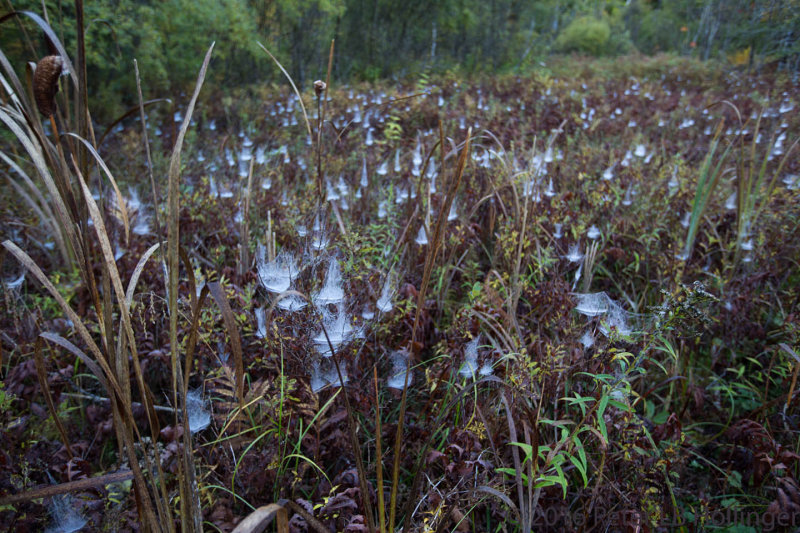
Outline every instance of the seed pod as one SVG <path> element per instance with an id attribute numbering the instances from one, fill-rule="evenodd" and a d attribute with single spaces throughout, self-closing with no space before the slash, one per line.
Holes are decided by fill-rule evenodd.
<path id="1" fill-rule="evenodd" d="M 317 97 L 320 97 L 323 92 L 324 92 L 326 88 L 326 84 L 324 81 L 318 80 L 314 82 L 314 87 Z"/>
<path id="2" fill-rule="evenodd" d="M 58 79 L 62 73 L 63 61 L 61 57 L 56 55 L 49 55 L 41 59 L 37 64 L 33 79 L 33 91 L 37 107 L 42 114 L 46 116 L 52 115 L 55 110 L 55 96 L 58 91 Z"/>

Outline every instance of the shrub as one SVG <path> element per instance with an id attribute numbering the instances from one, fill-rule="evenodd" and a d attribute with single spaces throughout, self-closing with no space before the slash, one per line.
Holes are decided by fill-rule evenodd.
<path id="1" fill-rule="evenodd" d="M 608 53 L 608 46 L 611 35 L 611 30 L 609 25 L 606 21 L 592 17 L 579 17 L 571 22 L 558 36 L 556 40 L 556 46 L 557 50 L 565 52 L 577 52 L 591 55 L 598 56 Z"/>
<path id="2" fill-rule="evenodd" d="M 647 54 L 652 54 L 669 50 L 675 50 L 680 48 L 681 40 L 685 34 L 680 31 L 682 24 L 675 13 L 667 9 L 657 9 L 646 12 L 637 22 L 638 26 L 634 41 L 640 51 Z"/>

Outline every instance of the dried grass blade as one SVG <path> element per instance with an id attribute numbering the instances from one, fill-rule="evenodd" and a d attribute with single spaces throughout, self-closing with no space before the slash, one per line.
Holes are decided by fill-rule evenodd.
<path id="1" fill-rule="evenodd" d="M 262 533 L 273 520 L 277 518 L 277 528 L 280 533 L 288 532 L 288 514 L 286 509 L 280 504 L 273 503 L 265 506 L 260 507 L 251 513 L 241 522 L 237 526 L 232 533 Z"/>
<path id="2" fill-rule="evenodd" d="M 46 332 L 42 332 L 39 336 L 46 340 L 54 343 L 64 348 L 80 359 L 96 377 L 109 396 L 113 394 L 118 387 L 112 375 L 110 381 L 106 379 L 107 374 L 83 351 L 68 340 L 54 333 Z M 108 383 L 113 383 L 114 389 Z"/>
<path id="3" fill-rule="evenodd" d="M 69 243 L 77 257 L 77 262 L 86 280 L 88 275 L 80 239 L 75 231 L 72 219 L 62 197 L 61 193 L 48 169 L 47 164 L 43 158 L 41 145 L 37 146 L 33 141 L 8 112 L 6 108 L 0 107 L 0 121 L 6 124 L 15 136 L 22 144 L 45 185 L 54 205 L 58 219 L 65 233 Z"/>
<path id="4" fill-rule="evenodd" d="M 52 209 L 39 188 L 33 182 L 27 174 L 4 152 L 0 152 L 0 158 L 10 166 L 12 170 L 20 176 L 28 188 L 33 194 L 38 202 L 37 207 L 41 207 L 40 213 L 43 221 L 52 226 L 54 237 L 60 247 L 64 247 L 64 243 L 60 228 L 57 224 Z M 9 180 L 12 181 L 9 174 Z"/>
<path id="5" fill-rule="evenodd" d="M 2 75 L 0 78 L 10 98 L 21 112 L 29 116 L 34 116 L 34 110 L 27 99 L 20 98 L 26 93 L 13 67 L 1 49 L 0 51 L 0 64 L 8 77 L 10 84 Z"/>
<path id="6" fill-rule="evenodd" d="M 403 531 L 408 531 L 409 526 L 412 514 L 417 501 L 413 496 L 418 493 L 428 449 L 441 428 L 445 427 L 444 421 L 446 416 L 450 414 L 457 404 L 463 400 L 468 394 L 472 394 L 474 389 L 481 385 L 489 383 L 495 383 L 501 386 L 507 386 L 504 382 L 495 376 L 486 376 L 481 379 L 468 384 L 454 396 L 452 400 L 440 411 L 432 426 L 437 430 L 432 431 L 423 445 L 417 454 L 417 462 L 414 469 L 415 474 L 411 484 L 409 494 L 413 495 L 407 499 L 404 511 L 404 516 Z M 391 532 L 394 530 L 390 529 L 387 531 Z"/>
<path id="7" fill-rule="evenodd" d="M 194 302 L 192 306 L 192 321 L 185 351 L 184 387 L 183 392 L 184 398 L 188 392 L 188 385 L 189 377 L 193 363 L 194 353 L 198 337 L 198 333 L 200 316 L 200 309 L 204 306 L 205 300 L 209 292 L 208 286 L 204 284 L 199 297 Z"/>
<path id="8" fill-rule="evenodd" d="M 230 340 L 234 359 L 237 396 L 239 400 L 240 406 L 244 405 L 244 379 L 243 356 L 239 334 L 234 316 L 222 286 L 217 282 L 212 282 L 207 285 L 222 314 Z"/>
<path id="9" fill-rule="evenodd" d="M 96 370 L 96 365 L 87 364 L 99 377 L 105 374 L 109 395 L 114 394 L 130 424 L 126 424 L 125 419 L 115 419 L 115 423 L 132 428 L 138 435 L 138 429 L 133 421 L 133 416 L 129 405 L 121 401 L 123 397 L 121 388 L 107 361 L 78 315 L 71 308 L 52 283 L 33 260 L 13 242 L 6 240 L 2 244 L 42 284 L 56 301 L 73 324 L 79 335 L 89 348 L 102 369 L 102 372 Z M 148 491 L 145 481 L 133 451 L 133 441 L 129 430 L 121 432 L 125 440 L 125 448 L 128 454 L 128 458 L 131 463 L 137 488 L 140 494 L 147 495 Z M 143 498 L 140 509 L 143 520 L 153 524 L 157 524 L 151 503 L 150 498 Z M 42 333 L 43 338 L 54 341 L 66 347 L 71 345 L 75 349 L 71 351 L 80 357 L 81 351 L 64 339 L 59 343 L 57 335 Z M 81 360 L 90 361 L 88 357 L 84 354 Z"/>
<path id="10" fill-rule="evenodd" d="M 376 484 L 376 489 L 378 501 L 379 527 L 379 533 L 386 533 L 385 514 L 385 505 L 383 487 L 383 460 L 381 442 L 382 438 L 381 429 L 381 425 L 380 402 L 378 385 L 377 366 L 373 366 L 373 376 L 375 387 L 375 419 L 376 427 L 375 431 L 376 435 L 376 473 L 377 477 Z"/>
<path id="11" fill-rule="evenodd" d="M 445 190 L 444 202 L 439 212 L 429 251 L 425 261 L 422 283 L 417 298 L 417 307 L 412 328 L 412 335 L 411 350 L 415 349 L 417 342 L 417 333 L 424 300 L 433 267 L 437 254 L 442 242 L 443 228 L 454 197 L 463 176 L 469 151 L 472 129 L 470 126 L 455 171 Z M 404 387 L 402 392 L 394 452 L 395 456 L 392 474 L 392 487 L 390 501 L 389 531 L 394 531 L 398 485 L 399 481 L 400 455 L 403 428 L 406 409 L 408 385 L 411 357 L 407 363 Z M 404 520 L 404 531 L 410 522 L 409 512 L 410 508 L 407 504 Z M 444 150 L 444 143 L 440 140 L 439 149 Z M 444 134 L 440 125 L 440 137 Z M 414 499 L 410 498 L 409 503 Z"/>
<path id="12" fill-rule="evenodd" d="M 188 415 L 186 409 L 185 387 L 182 373 L 179 370 L 178 314 L 178 283 L 180 235 L 179 231 L 180 197 L 179 187 L 181 152 L 186 133 L 190 125 L 196 103 L 205 78 L 215 44 L 213 42 L 207 51 L 199 73 L 193 94 L 188 106 L 172 152 L 168 174 L 168 196 L 167 245 L 169 329 L 173 400 L 175 407 L 180 411 L 184 427 L 188 427 Z M 202 531 L 202 515 L 196 484 L 194 465 L 192 457 L 190 432 L 184 430 L 179 479 L 181 497 L 180 504 L 181 525 L 184 531 Z"/>
<path id="13" fill-rule="evenodd" d="M 298 97 L 301 108 L 309 136 L 313 136 L 311 127 L 302 97 L 293 80 L 289 74 L 282 65 L 269 51 L 266 47 L 259 42 L 257 42 L 258 46 L 267 53 L 276 64 L 288 80 L 290 83 L 295 93 Z"/>
<path id="14" fill-rule="evenodd" d="M 125 304 L 126 297 L 114 257 L 114 253 L 98 206 L 81 174 L 76 172 L 93 223 L 103 257 L 104 279 L 111 284 L 118 303 L 120 326 L 120 331 L 125 332 L 121 337 L 121 350 L 117 352 L 117 375 L 123 393 L 122 401 L 129 412 L 132 400 L 129 381 L 130 369 L 127 354 L 129 348 L 134 368 L 134 373 L 148 418 L 153 442 L 158 438 L 158 423 L 153 410 L 152 394 L 145 382 L 137 350 L 129 309 Z M 172 530 L 168 515 L 164 484 L 161 482 L 162 498 L 155 497 L 155 500 L 161 523 L 167 523 L 168 530 Z M 145 462 L 151 477 L 155 478 L 154 472 L 149 456 L 145 454 Z M 110 312 L 111 290 L 107 292 L 109 304 L 103 308 Z M 160 463 L 157 462 L 159 478 L 163 480 Z M 92 146 L 88 145 L 93 155 L 99 156 Z"/>
<path id="15" fill-rule="evenodd" d="M 134 359 L 138 358 L 135 348 L 135 340 L 128 310 L 123 304 L 125 300 L 125 294 L 114 257 L 114 253 L 105 226 L 101 212 L 82 176 L 78 172 L 77 177 L 84 193 L 89 213 L 94 223 L 95 230 L 103 257 L 103 265 L 106 276 L 112 286 L 118 302 L 120 311 L 120 328 L 124 331 Z M 129 373 L 128 359 L 122 352 L 118 352 L 117 363 L 118 361 L 117 375 L 124 394 L 123 398 L 126 403 L 130 405 L 131 395 L 127 377 Z M 105 306 L 106 310 L 111 306 Z"/>
<path id="16" fill-rule="evenodd" d="M 183 247 L 179 247 L 179 255 L 185 269 L 190 293 L 190 301 L 192 309 L 197 308 L 197 301 L 198 297 L 197 292 L 197 285 L 192 265 L 188 255 Z"/>
<path id="17" fill-rule="evenodd" d="M 172 362 L 173 388 L 177 391 L 178 367 L 178 355 L 177 322 L 178 316 L 177 303 L 179 260 L 179 214 L 180 210 L 179 195 L 179 187 L 181 152 L 184 139 L 189 126 L 200 90 L 203 84 L 214 46 L 213 42 L 207 52 L 200 70 L 194 92 L 189 104 L 174 147 L 170 161 L 168 176 L 168 240 L 167 260 L 168 270 L 168 305 L 170 312 L 170 344 L 172 351 Z"/>
<path id="18" fill-rule="evenodd" d="M 159 248 L 160 244 L 156 243 L 149 248 L 143 255 L 138 262 L 133 272 L 129 281 L 127 290 L 125 294 L 124 304 L 129 315 L 132 301 L 138 281 L 145 265 L 154 252 Z M 121 323 L 117 338 L 118 340 L 117 353 L 121 354 L 125 347 L 123 339 L 124 339 Z"/>
<path id="19" fill-rule="evenodd" d="M 113 391 L 121 397 L 121 390 L 105 358 L 80 318 L 71 308 L 56 288 L 34 261 L 12 241 L 7 240 L 3 242 L 3 246 L 42 284 L 56 301 L 72 323 L 83 341 L 87 345 L 102 369 L 102 374 L 109 378 L 108 384 L 112 386 Z"/>
<path id="20" fill-rule="evenodd" d="M 76 41 L 76 73 L 78 85 L 75 95 L 75 116 L 77 120 L 78 133 L 81 137 L 95 140 L 88 105 L 88 95 L 87 72 L 85 42 L 85 21 L 84 17 L 83 0 L 75 0 L 74 4 L 75 8 Z M 85 176 L 89 176 L 89 161 L 85 149 L 77 149 L 79 172 Z M 126 226 L 126 244 L 128 235 Z M 105 200 L 101 196 L 101 202 Z"/>
<path id="21" fill-rule="evenodd" d="M 302 517 L 313 529 L 319 533 L 329 533 L 329 529 L 327 528 L 311 514 L 298 504 L 290 500 L 281 500 L 280 503 Z"/>
<path id="22" fill-rule="evenodd" d="M 129 282 L 125 298 L 125 304 L 129 310 L 132 304 L 132 299 L 140 276 L 146 263 L 152 255 L 159 247 L 161 243 L 156 243 L 149 248 L 141 257 L 136 266 Z"/>
<path id="23" fill-rule="evenodd" d="M 490 495 L 499 499 L 509 507 L 514 512 L 517 517 L 517 521 L 521 521 L 519 510 L 516 504 L 504 493 L 494 488 L 484 485 L 476 487 L 475 492 L 482 492 Z"/>
<path id="24" fill-rule="evenodd" d="M 98 148 L 102 145 L 106 137 L 113 131 L 114 127 L 126 119 L 140 112 L 140 106 L 136 106 L 129 109 L 108 125 L 100 137 L 97 143 Z M 149 100 L 141 104 L 141 109 L 163 102 L 171 103 L 170 98 L 159 98 Z"/>
<path id="25" fill-rule="evenodd" d="M 55 408 L 47 378 L 47 373 L 44 358 L 42 352 L 42 347 L 44 343 L 39 336 L 34 345 L 34 359 L 38 380 L 51 415 L 56 425 L 70 459 L 74 458 L 67 434 Z"/>
<path id="26" fill-rule="evenodd" d="M 69 132 L 64 135 L 75 138 L 85 146 L 95 159 L 98 164 L 103 170 L 112 186 L 115 192 L 117 198 L 117 202 L 121 213 L 125 232 L 125 238 L 126 246 L 129 242 L 130 230 L 127 209 L 125 200 L 110 170 L 94 147 L 85 139 L 73 133 Z M 92 194 L 86 189 L 84 193 Z"/>

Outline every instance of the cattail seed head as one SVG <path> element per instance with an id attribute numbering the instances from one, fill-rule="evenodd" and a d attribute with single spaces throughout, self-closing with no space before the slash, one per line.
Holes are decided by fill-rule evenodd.
<path id="1" fill-rule="evenodd" d="M 62 72 L 63 65 L 63 61 L 61 57 L 57 55 L 50 55 L 42 58 L 37 64 L 33 78 L 33 91 L 37 107 L 42 114 L 46 116 L 52 115 L 55 110 L 55 96 L 58 91 L 58 79 Z"/>
<path id="2" fill-rule="evenodd" d="M 324 81 L 318 80 L 314 82 L 314 89 L 317 96 L 319 98 L 325 90 L 326 88 L 326 84 Z"/>

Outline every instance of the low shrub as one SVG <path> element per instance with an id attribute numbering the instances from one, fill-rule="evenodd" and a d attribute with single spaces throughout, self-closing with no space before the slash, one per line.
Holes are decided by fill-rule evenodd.
<path id="1" fill-rule="evenodd" d="M 556 49 L 563 52 L 577 52 L 597 56 L 604 55 L 607 51 L 608 46 L 611 36 L 611 30 L 610 26 L 606 21 L 592 17 L 580 17 L 572 21 L 559 35 L 556 40 Z"/>

